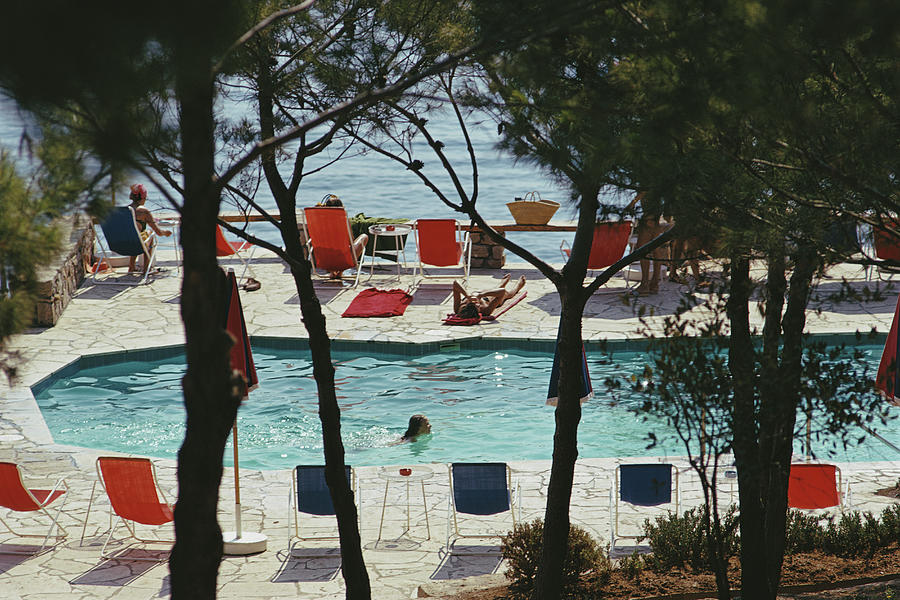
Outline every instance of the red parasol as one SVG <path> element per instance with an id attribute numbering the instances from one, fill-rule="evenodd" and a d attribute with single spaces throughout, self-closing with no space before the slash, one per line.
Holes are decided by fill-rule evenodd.
<path id="1" fill-rule="evenodd" d="M 226 311 L 224 316 L 225 328 L 235 341 L 230 352 L 230 360 L 231 368 L 239 372 L 243 380 L 243 397 L 246 398 L 251 391 L 258 387 L 258 379 L 252 355 L 250 343 L 238 290 L 237 279 L 232 269 L 227 274 L 229 290 L 226 299 Z M 235 480 L 235 532 L 232 540 L 229 531 L 222 535 L 226 541 L 226 554 L 244 554 L 259 550 L 259 543 L 265 550 L 265 536 L 260 543 L 258 535 L 252 534 L 252 541 L 242 539 L 239 475 L 237 420 L 233 426 L 233 449 Z"/>
<path id="2" fill-rule="evenodd" d="M 875 385 L 885 398 L 896 405 L 900 405 L 900 365 L 898 361 L 900 342 L 898 338 L 898 316 L 900 316 L 900 297 L 898 302 L 889 334 L 886 341 L 878 371 Z"/>

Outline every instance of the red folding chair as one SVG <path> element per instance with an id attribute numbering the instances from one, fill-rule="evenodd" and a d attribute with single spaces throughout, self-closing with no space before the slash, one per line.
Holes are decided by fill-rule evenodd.
<path id="1" fill-rule="evenodd" d="M 113 559 L 118 556 L 106 553 L 106 549 L 119 523 L 123 523 L 128 531 L 130 537 L 144 544 L 172 544 L 175 540 L 164 538 L 146 538 L 138 535 L 136 525 L 159 526 L 174 521 L 173 505 L 169 504 L 157 482 L 153 463 L 147 458 L 117 457 L 98 457 L 97 462 L 98 481 L 106 492 L 110 503 L 110 522 L 109 533 L 101 550 L 101 558 Z M 86 530 L 97 482 L 94 483 L 90 498 L 84 527 Z M 128 555 L 127 560 L 162 560 L 162 558 L 145 558 Z M 119 558 L 127 547 L 118 553 Z M 117 517 L 113 524 L 113 514 Z"/>
<path id="2" fill-rule="evenodd" d="M 340 272 L 352 268 L 356 270 L 353 287 L 358 285 L 361 270 L 359 260 L 353 245 L 353 237 L 344 207 L 331 207 L 317 206 L 304 209 L 304 230 L 311 259 L 315 269 L 325 270 L 326 274 L 333 272 Z"/>
<path id="3" fill-rule="evenodd" d="M 631 234 L 633 225 L 631 221 L 612 221 L 610 222 L 600 222 L 596 224 L 594 229 L 590 254 L 588 260 L 588 270 L 602 270 L 614 264 L 625 255 Z M 571 249 L 565 239 L 559 247 L 564 257 L 567 261 L 571 254 Z M 627 282 L 629 270 L 625 268 Z"/>
<path id="4" fill-rule="evenodd" d="M 460 224 L 454 219 L 418 219 L 415 224 L 417 245 L 419 258 L 418 265 L 419 276 L 423 278 L 457 277 L 457 274 L 425 275 L 424 266 L 462 268 L 464 281 L 467 281 L 469 275 L 471 254 L 471 240 L 468 231 L 462 231 Z"/>
<path id="5" fill-rule="evenodd" d="M 218 224 L 216 227 L 216 253 L 217 257 L 232 257 L 237 258 L 243 267 L 241 274 L 238 278 L 243 280 L 249 269 L 251 277 L 256 277 L 250 267 L 250 262 L 256 249 L 255 245 L 243 240 L 235 241 L 229 241 L 225 238 L 224 233 Z"/>
<path id="6" fill-rule="evenodd" d="M 58 541 L 63 539 L 67 536 L 67 532 L 60 524 L 58 519 L 66 499 L 64 495 L 68 489 L 64 479 L 59 479 L 52 489 L 30 489 L 25 486 L 19 465 L 9 462 L 0 462 L 0 505 L 10 510 L 20 512 L 41 512 L 50 520 L 50 525 L 46 534 L 25 533 L 15 530 L 0 516 L 0 521 L 10 533 L 19 538 L 43 538 L 43 542 L 37 552 L 0 549 L 0 553 L 5 554 L 34 555 L 42 553 L 47 547 L 48 540 L 52 537 Z M 55 517 L 45 508 L 60 497 L 64 499 L 58 505 Z M 53 535 L 54 526 L 57 530 L 57 534 Z"/>
<path id="7" fill-rule="evenodd" d="M 828 464 L 802 463 L 791 464 L 788 489 L 788 507 L 807 510 L 828 508 L 838 506 L 843 510 L 841 487 L 842 486 L 840 469 L 836 465 Z"/>

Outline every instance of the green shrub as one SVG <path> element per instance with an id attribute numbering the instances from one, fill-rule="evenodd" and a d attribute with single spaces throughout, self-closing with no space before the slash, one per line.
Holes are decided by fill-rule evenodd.
<path id="1" fill-rule="evenodd" d="M 821 523 L 829 518 L 813 515 L 809 515 L 796 510 L 790 510 L 788 514 L 786 523 L 785 554 L 794 554 L 822 548 L 824 531 Z"/>
<path id="2" fill-rule="evenodd" d="M 643 572 L 646 567 L 646 563 L 643 556 L 635 552 L 633 554 L 624 557 L 620 559 L 617 568 L 625 579 L 634 581 L 638 581 L 642 572 Z"/>
<path id="3" fill-rule="evenodd" d="M 856 511 L 842 515 L 836 522 L 834 516 L 821 516 L 805 515 L 795 510 L 788 512 L 786 534 L 786 553 L 791 554 L 819 549 L 828 554 L 845 557 L 870 556 L 900 539 L 900 505 L 893 505 L 885 508 L 879 519 L 867 512 L 863 513 Z"/>
<path id="4" fill-rule="evenodd" d="M 645 520 L 643 539 L 647 539 L 653 553 L 644 559 L 648 567 L 658 572 L 673 568 L 688 566 L 695 570 L 710 570 L 712 565 L 709 554 L 703 519 L 703 511 L 695 508 L 685 511 L 682 516 L 671 514 L 655 518 L 655 523 Z M 738 546 L 736 506 L 732 506 L 722 518 L 722 524 L 726 534 L 725 547 L 727 557 L 736 554 Z"/>
<path id="5" fill-rule="evenodd" d="M 564 563 L 563 584 L 563 598 L 599 598 L 602 586 L 608 583 L 611 569 L 611 564 L 606 554 L 586 531 L 576 525 L 571 525 L 568 538 L 568 552 Z M 510 598 L 517 599 L 529 598 L 533 590 L 541 554 L 543 535 L 543 523 L 540 518 L 529 523 L 519 524 L 508 534 L 502 538 L 501 549 L 508 566 L 506 576 L 511 582 L 509 588 Z"/>

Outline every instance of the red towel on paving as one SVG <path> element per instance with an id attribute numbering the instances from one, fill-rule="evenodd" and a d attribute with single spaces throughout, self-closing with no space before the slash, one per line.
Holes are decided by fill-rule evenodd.
<path id="1" fill-rule="evenodd" d="M 341 317 L 380 317 L 401 316 L 413 299 L 412 295 L 401 289 L 381 290 L 374 288 L 367 288 L 359 293 L 352 301 Z"/>

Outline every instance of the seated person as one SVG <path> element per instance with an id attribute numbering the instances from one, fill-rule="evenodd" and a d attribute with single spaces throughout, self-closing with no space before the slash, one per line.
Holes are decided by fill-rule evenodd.
<path id="1" fill-rule="evenodd" d="M 416 440 L 417 436 L 431 433 L 431 426 L 429 421 L 425 415 L 420 414 L 416 414 L 410 417 L 408 428 L 401 438 L 400 442 L 412 441 Z"/>
<path id="2" fill-rule="evenodd" d="M 162 229 L 158 226 L 150 210 L 143 206 L 147 198 L 147 192 L 144 186 L 140 184 L 131 185 L 129 198 L 142 239 L 145 241 L 150 234 L 145 231 L 148 225 L 156 234 L 168 237 L 172 235 L 172 231 Z M 145 273 L 149 265 L 149 258 L 144 254 L 143 261 L 143 267 L 142 271 Z M 130 257 L 129 271 L 134 271 L 135 267 L 136 257 Z"/>
<path id="3" fill-rule="evenodd" d="M 368 235 L 364 233 L 356 238 L 353 242 L 353 248 L 358 261 L 359 260 L 365 249 L 368 239 Z M 330 207 L 343 207 L 343 202 L 336 196 L 330 193 L 319 205 Z M 330 279 L 338 280 L 342 278 L 342 272 L 338 271 L 332 271 L 330 274 Z"/>
<path id="4" fill-rule="evenodd" d="M 488 316 L 506 301 L 516 295 L 525 286 L 525 276 L 521 276 L 515 285 L 511 290 L 505 289 L 511 278 L 508 273 L 501 281 L 500 287 L 490 290 L 470 294 L 457 282 L 453 281 L 453 311 L 459 318 L 472 318 Z"/>

